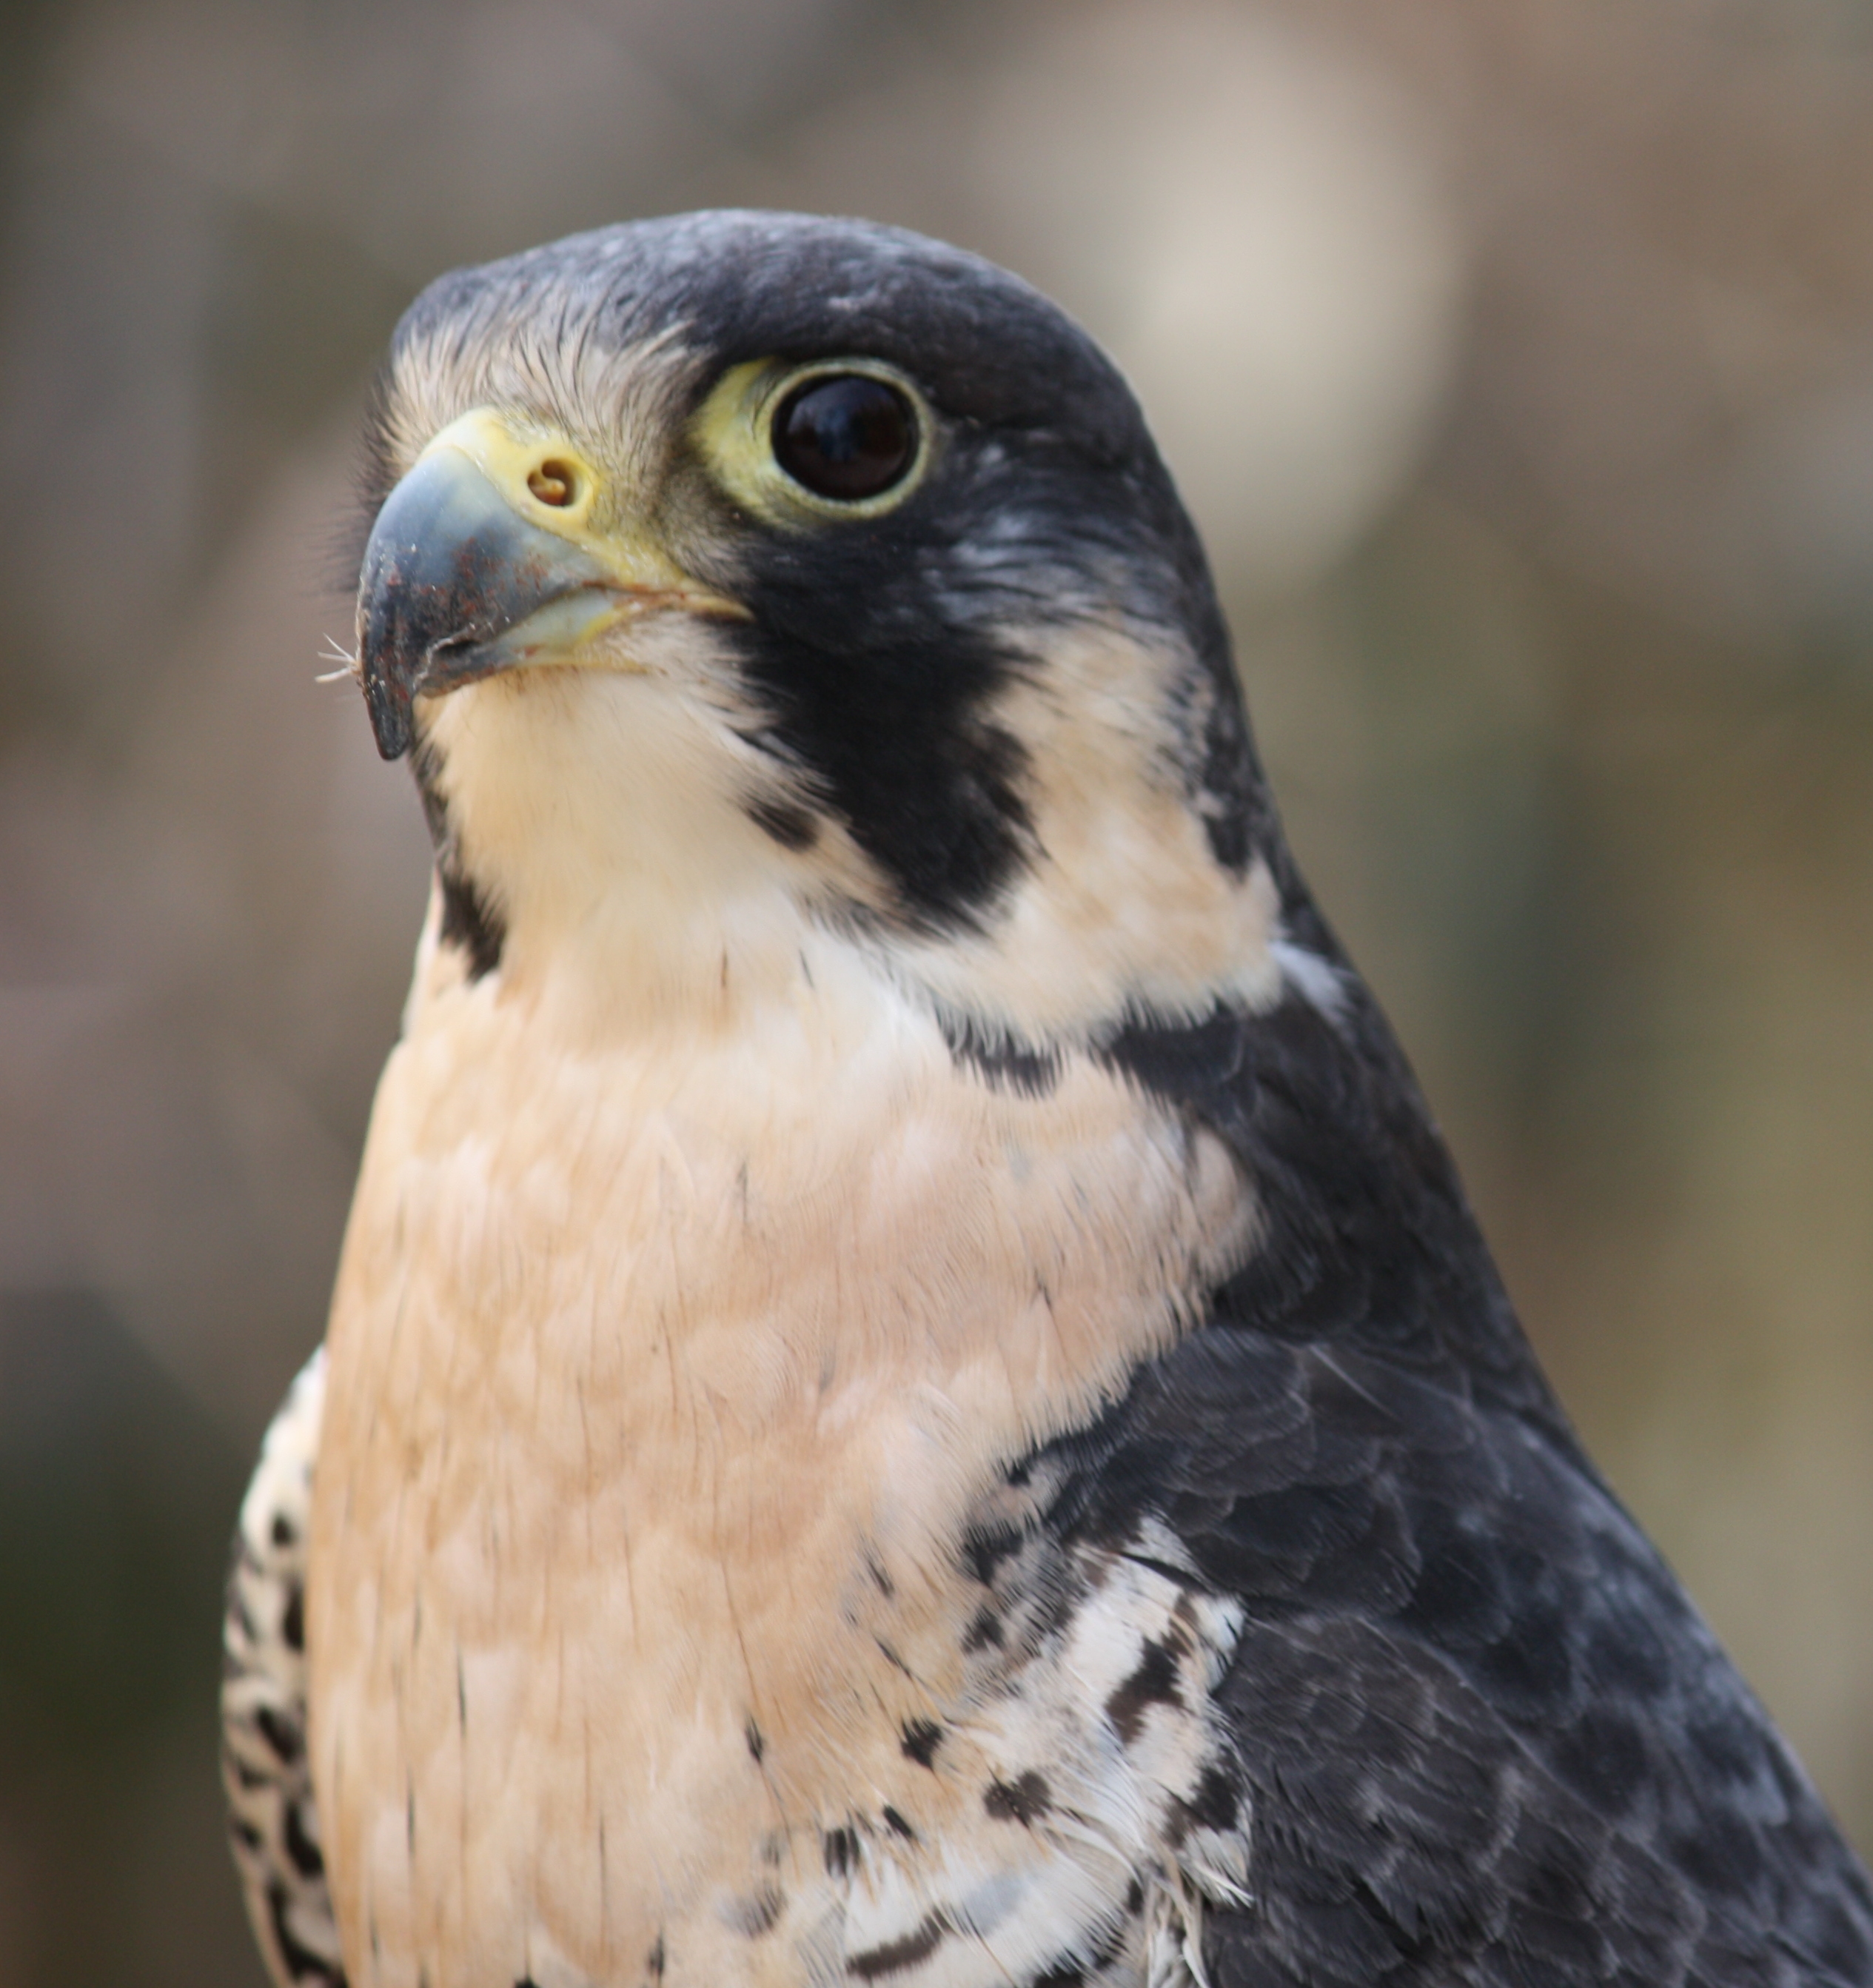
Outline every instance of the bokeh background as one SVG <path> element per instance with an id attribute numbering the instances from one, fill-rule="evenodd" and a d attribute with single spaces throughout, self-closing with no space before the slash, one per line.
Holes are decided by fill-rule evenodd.
<path id="1" fill-rule="evenodd" d="M 350 615 L 336 560 L 360 400 L 397 310 L 440 270 L 612 218 L 723 201 L 862 212 L 945 235 L 1016 267 L 1079 312 L 1135 378 L 1218 563 L 1264 747 L 1303 862 L 1396 1019 L 1452 1135 L 1536 1341 L 1595 1452 L 1678 1565 L 1864 1847 L 1873 1841 L 1873 8 L 1858 0 L 5 0 L 0 5 L 0 1988 L 259 1983 L 220 1839 L 212 1729 L 219 1580 L 237 1493 L 269 1410 L 316 1336 L 376 1070 L 391 1039 L 425 886 L 426 848 L 405 772 L 379 766 L 353 689 L 313 681 Z"/>

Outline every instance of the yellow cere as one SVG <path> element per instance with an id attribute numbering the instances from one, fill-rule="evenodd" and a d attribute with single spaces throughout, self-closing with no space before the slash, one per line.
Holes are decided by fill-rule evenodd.
<path id="1" fill-rule="evenodd" d="M 718 617 L 745 618 L 742 604 L 701 586 L 674 561 L 659 539 L 636 526 L 634 516 L 610 516 L 606 480 L 560 428 L 519 415 L 482 407 L 469 411 L 438 431 L 424 450 L 421 460 L 450 450 L 466 457 L 526 522 L 573 543 L 609 571 L 618 590 L 614 612 L 621 616 L 648 607 L 666 607 Z"/>
<path id="2" fill-rule="evenodd" d="M 451 448 L 468 457 L 520 516 L 583 546 L 590 546 L 589 522 L 600 481 L 587 460 L 563 434 L 543 425 L 522 424 L 512 418 L 485 407 L 471 411 L 438 432 L 423 452 L 424 458 Z M 540 472 L 570 470 L 570 478 L 553 476 L 553 483 L 570 482 L 564 502 L 543 501 L 533 486 L 543 479 Z"/>

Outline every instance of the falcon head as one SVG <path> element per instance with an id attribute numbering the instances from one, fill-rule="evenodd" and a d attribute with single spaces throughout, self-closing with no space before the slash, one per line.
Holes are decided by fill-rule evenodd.
<path id="1" fill-rule="evenodd" d="M 731 211 L 620 225 L 441 279 L 399 326 L 374 418 L 368 478 L 374 503 L 358 600 L 359 670 L 384 756 L 411 752 L 438 846 L 441 938 L 455 942 L 465 979 L 522 985 L 577 957 L 666 1001 L 695 1002 L 801 971 L 803 935 L 837 935 L 934 1012 L 955 1042 L 1047 1054 L 1147 1016 L 1188 1017 L 1268 996 L 1288 871 L 1251 750 L 1222 622 L 1201 547 L 1123 378 L 1065 315 L 1017 279 L 959 251 L 896 229 L 847 220 Z"/>

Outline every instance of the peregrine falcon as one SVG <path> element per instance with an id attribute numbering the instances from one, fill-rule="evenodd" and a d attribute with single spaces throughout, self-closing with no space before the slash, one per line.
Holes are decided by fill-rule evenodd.
<path id="1" fill-rule="evenodd" d="M 1386 1025 L 1297 875 L 1253 751 L 1205 556 L 1123 379 L 1063 314 L 1012 276 L 935 242 L 857 221 L 732 211 L 617 226 L 441 279 L 400 324 L 371 419 L 356 668 L 380 751 L 410 758 L 435 846 L 435 882 L 402 1030 L 380 1085 L 323 1350 L 287 1400 L 242 1512 L 228 1624 L 226 1759 L 237 1858 L 276 1980 L 370 1988 L 1314 1988 L 1873 1983 L 1873 1894 L 1805 1776 L 1656 1553 L 1588 1462 L 1530 1353 L 1427 1109 Z"/>

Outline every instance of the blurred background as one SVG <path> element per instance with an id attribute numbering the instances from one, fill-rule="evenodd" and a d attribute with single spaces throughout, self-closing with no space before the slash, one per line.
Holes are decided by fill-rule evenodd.
<path id="1" fill-rule="evenodd" d="M 1873 1833 L 1873 7 L 1862 0 L 0 0 L 0 1988 L 259 1983 L 221 1842 L 213 1728 L 220 1577 L 235 1502 L 265 1417 L 317 1335 L 376 1071 L 391 1040 L 425 889 L 426 846 L 406 772 L 379 765 L 354 689 L 313 681 L 350 617 L 338 557 L 360 403 L 398 310 L 436 272 L 609 219 L 718 202 L 862 212 L 950 237 L 1019 269 L 1076 310 L 1132 374 L 1215 556 L 1263 746 L 1303 862 L 1398 1023 L 1450 1133 L 1538 1347 L 1597 1456 L 1672 1557 L 1865 1849 Z"/>

